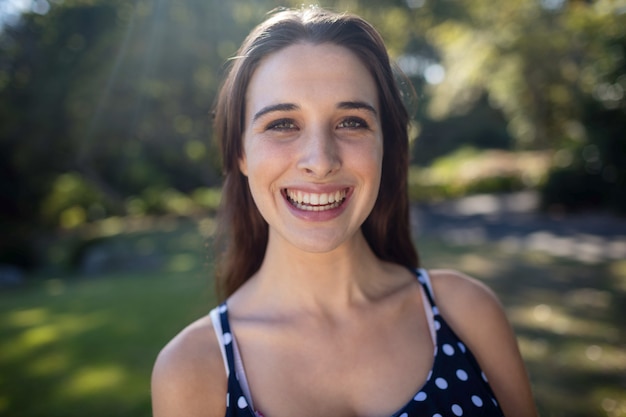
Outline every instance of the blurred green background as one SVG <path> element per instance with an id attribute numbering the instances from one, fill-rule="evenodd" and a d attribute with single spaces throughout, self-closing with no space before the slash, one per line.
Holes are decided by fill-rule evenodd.
<path id="1" fill-rule="evenodd" d="M 300 6 L 302 1 L 184 0 L 0 0 L 0 416 L 150 416 L 149 374 L 158 350 L 184 325 L 213 307 L 211 242 L 220 194 L 220 161 L 211 131 L 211 110 L 226 63 L 249 30 L 277 6 Z M 417 207 L 483 193 L 531 193 L 537 197 L 536 213 L 559 222 L 589 213 L 601 213 L 623 229 L 626 205 L 626 1 L 514 0 L 496 3 L 483 0 L 348 0 L 318 2 L 324 7 L 361 14 L 382 32 L 396 65 L 407 75 L 400 80 L 412 115 L 410 193 Z M 518 336 L 543 416 L 626 415 L 626 283 L 625 238 L 611 238 L 612 256 L 567 256 L 532 245 L 511 245 L 511 241 L 468 238 L 461 242 L 426 232 L 417 241 L 426 267 L 457 267 L 487 282 L 502 298 Z"/>

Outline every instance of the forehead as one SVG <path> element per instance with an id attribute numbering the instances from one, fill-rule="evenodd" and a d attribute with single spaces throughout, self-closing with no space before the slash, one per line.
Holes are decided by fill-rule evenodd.
<path id="1" fill-rule="evenodd" d="M 319 44 L 298 43 L 285 48 L 264 58 L 253 74 L 246 93 L 247 113 L 256 107 L 278 102 L 326 102 L 352 100 L 362 100 L 370 102 L 374 106 L 378 107 L 378 95 L 375 82 L 369 70 L 355 54 L 345 47 L 329 43 Z"/>

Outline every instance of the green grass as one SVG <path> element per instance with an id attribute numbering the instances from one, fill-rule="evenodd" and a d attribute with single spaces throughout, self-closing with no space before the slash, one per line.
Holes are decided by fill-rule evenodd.
<path id="1" fill-rule="evenodd" d="M 104 240 L 99 237 L 93 241 L 105 246 L 116 256 L 109 263 L 125 262 L 128 257 L 158 254 L 159 265 L 156 270 L 131 273 L 113 272 L 87 276 L 36 276 L 26 287 L 0 292 L 0 416 L 20 417 L 35 416 L 58 417 L 85 416 L 150 416 L 149 375 L 159 349 L 188 322 L 207 313 L 215 303 L 204 241 L 195 225 L 169 222 L 169 226 L 118 234 Z"/>
<path id="2" fill-rule="evenodd" d="M 125 248 L 125 254 L 144 253 L 148 247 L 163 258 L 159 268 L 152 271 L 118 272 L 88 277 L 55 275 L 35 277 L 26 287 L 0 292 L 0 417 L 150 416 L 149 379 L 152 365 L 160 348 L 187 323 L 208 312 L 215 302 L 212 290 L 210 262 L 206 262 L 204 240 L 195 224 L 179 224 L 175 227 L 147 229 L 130 233 L 119 233 L 104 242 Z M 538 404 L 543 416 L 616 416 L 626 414 L 626 331 L 623 318 L 626 314 L 626 261 L 617 261 L 593 265 L 554 258 L 541 253 L 520 252 L 512 253 L 495 245 L 464 247 L 446 245 L 437 239 L 421 240 L 419 247 L 425 266 L 458 268 L 485 281 L 500 297 L 516 330 L 531 377 Z"/>
<path id="3" fill-rule="evenodd" d="M 14 416 L 150 416 L 148 377 L 158 350 L 186 323 L 208 311 L 213 301 L 207 290 L 209 281 L 199 274 L 190 272 L 141 275 L 102 276 L 94 279 L 65 281 L 58 279 L 47 280 L 24 289 L 3 294 L 0 300 L 0 339 L 0 415 Z"/>

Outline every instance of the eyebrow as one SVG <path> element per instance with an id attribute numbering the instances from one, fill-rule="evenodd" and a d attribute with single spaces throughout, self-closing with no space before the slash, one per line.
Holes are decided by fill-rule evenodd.
<path id="1" fill-rule="evenodd" d="M 365 102 L 359 101 L 347 101 L 345 102 L 340 102 L 337 107 L 340 109 L 348 109 L 365 110 L 370 112 L 376 115 L 378 114 L 375 108 L 371 105 Z"/>
<path id="2" fill-rule="evenodd" d="M 278 103 L 280 104 L 270 105 L 263 108 L 256 113 L 253 118 L 253 121 L 255 121 L 266 114 L 273 112 L 280 111 L 293 111 L 299 109 L 300 107 L 294 104 L 290 103 Z"/>
<path id="3" fill-rule="evenodd" d="M 278 104 L 270 105 L 263 108 L 256 113 L 253 117 L 253 122 L 265 115 L 272 112 L 282 111 L 284 112 L 289 111 L 293 111 L 301 108 L 297 105 L 292 103 L 280 103 Z M 337 106 L 337 108 L 342 109 L 348 109 L 365 110 L 370 112 L 375 115 L 378 114 L 375 108 L 371 105 L 365 102 L 359 101 L 346 101 L 340 102 Z"/>

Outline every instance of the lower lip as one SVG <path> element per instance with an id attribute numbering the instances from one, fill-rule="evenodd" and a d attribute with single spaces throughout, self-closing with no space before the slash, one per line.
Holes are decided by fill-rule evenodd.
<path id="1" fill-rule="evenodd" d="M 351 188 L 346 194 L 346 196 L 342 203 L 337 207 L 321 211 L 312 211 L 300 209 L 292 204 L 284 193 L 281 193 L 286 204 L 290 212 L 295 216 L 306 221 L 317 222 L 322 222 L 331 220 L 341 215 L 345 209 L 352 194 Z"/>

